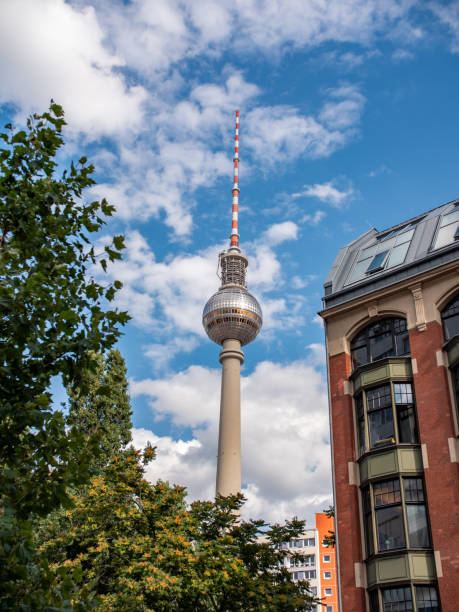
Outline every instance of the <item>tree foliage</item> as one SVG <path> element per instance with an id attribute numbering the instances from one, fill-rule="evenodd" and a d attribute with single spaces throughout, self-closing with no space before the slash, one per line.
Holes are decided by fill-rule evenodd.
<path id="1" fill-rule="evenodd" d="M 335 548 L 336 544 L 336 532 L 329 530 L 327 534 L 323 537 L 323 545 L 330 547 Z M 327 516 L 329 518 L 335 518 L 335 507 L 330 505 L 328 509 L 322 510 Z"/>
<path id="2" fill-rule="evenodd" d="M 236 511 L 242 503 L 240 498 L 219 498 L 214 502 L 197 502 L 187 509 L 184 489 L 161 481 L 153 485 L 144 479 L 145 464 L 153 458 L 153 448 L 147 448 L 142 455 L 131 448 L 115 456 L 103 472 L 94 479 L 84 493 L 74 499 L 74 506 L 61 516 L 59 525 L 52 525 L 42 552 L 43 556 L 51 561 L 57 576 L 65 569 L 71 570 L 77 583 L 71 598 L 75 609 L 84 609 L 92 601 L 97 611 L 119 610 L 244 612 L 309 610 L 313 601 L 305 582 L 293 583 L 283 561 L 288 552 L 278 547 L 280 543 L 298 535 L 303 530 L 303 522 L 297 521 L 268 529 L 264 535 L 264 542 L 260 542 L 259 537 L 266 527 L 262 521 L 241 522 Z M 58 577 L 53 588 L 60 587 Z"/>
<path id="3" fill-rule="evenodd" d="M 98 452 L 92 463 L 94 467 L 100 469 L 107 464 L 110 458 L 131 441 L 131 411 L 125 362 L 121 354 L 118 350 L 113 349 L 105 356 L 99 353 L 91 353 L 90 358 L 90 366 L 84 370 L 80 377 L 80 385 L 69 386 L 68 390 L 70 414 L 69 422 L 83 432 L 89 435 L 97 433 Z"/>
<path id="4" fill-rule="evenodd" d="M 49 390 L 52 377 L 62 376 L 66 384 L 78 384 L 91 351 L 101 352 L 110 348 L 119 336 L 119 326 L 127 321 L 127 315 L 105 307 L 122 283 L 100 285 L 89 274 L 95 264 L 106 268 L 108 260 L 120 259 L 123 246 L 123 236 L 116 236 L 99 259 L 89 237 L 99 231 L 115 209 L 104 200 L 85 203 L 82 191 L 94 183 L 91 175 L 94 169 L 84 157 L 63 172 L 57 170 L 56 154 L 63 144 L 62 129 L 65 124 L 62 108 L 52 102 L 49 112 L 29 118 L 26 130 L 15 131 L 10 124 L 0 136 L 0 582 L 0 608 L 13 609 L 40 589 L 30 587 L 34 572 L 30 565 L 31 516 L 44 515 L 67 500 L 67 490 L 70 485 L 79 485 L 87 479 L 92 452 L 90 442 L 74 427 L 67 428 L 63 414 L 54 410 Z"/>

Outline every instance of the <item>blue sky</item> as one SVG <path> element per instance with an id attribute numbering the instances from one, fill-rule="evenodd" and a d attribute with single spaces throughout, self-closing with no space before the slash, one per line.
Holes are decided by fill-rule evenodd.
<path id="1" fill-rule="evenodd" d="M 247 497 L 246 516 L 279 520 L 294 515 L 311 520 L 331 499 L 328 417 L 322 328 L 316 314 L 321 307 L 322 283 L 339 248 L 373 226 L 380 230 L 458 197 L 459 2 L 393 0 L 261 1 L 153 0 L 120 1 L 6 0 L 0 4 L 0 118 L 21 124 L 30 112 L 46 109 L 51 97 L 64 106 L 68 125 L 62 163 L 85 152 L 96 165 L 98 184 L 87 197 L 108 197 L 119 213 L 100 238 L 123 231 L 127 246 L 124 262 L 112 266 L 108 274 L 124 282 L 117 304 L 133 316 L 119 345 L 127 361 L 134 414 L 134 440 L 139 446 L 149 440 L 158 446 L 158 458 L 148 475 L 188 486 L 190 498 L 210 498 L 214 489 L 219 400 L 218 348 L 205 337 L 200 323 L 203 305 L 219 285 L 216 275 L 217 253 L 226 247 L 230 230 L 234 109 L 240 108 L 240 241 L 250 260 L 247 283 L 263 307 L 265 323 L 259 338 L 247 348 L 243 374 L 243 479 Z"/>

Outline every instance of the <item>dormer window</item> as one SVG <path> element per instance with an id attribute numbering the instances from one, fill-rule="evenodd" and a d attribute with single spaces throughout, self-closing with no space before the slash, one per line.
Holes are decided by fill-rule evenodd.
<path id="1" fill-rule="evenodd" d="M 363 248 L 359 251 L 354 265 L 345 283 L 347 285 L 363 279 L 369 275 L 391 268 L 404 263 L 413 235 L 415 230 L 409 226 L 405 227 L 381 237 L 373 245 Z"/>

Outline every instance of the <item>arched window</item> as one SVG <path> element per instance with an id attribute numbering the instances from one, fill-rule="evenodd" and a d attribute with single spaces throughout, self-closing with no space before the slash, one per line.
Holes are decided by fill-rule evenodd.
<path id="1" fill-rule="evenodd" d="M 353 368 L 381 359 L 394 356 L 408 356 L 410 353 L 409 341 L 406 320 L 402 318 L 396 318 L 392 317 L 383 319 L 369 325 L 354 338 L 351 343 L 351 355 Z"/>
<path id="2" fill-rule="evenodd" d="M 459 294 L 457 294 L 447 305 L 444 309 L 441 314 L 443 326 L 444 337 L 446 341 L 459 334 Z"/>

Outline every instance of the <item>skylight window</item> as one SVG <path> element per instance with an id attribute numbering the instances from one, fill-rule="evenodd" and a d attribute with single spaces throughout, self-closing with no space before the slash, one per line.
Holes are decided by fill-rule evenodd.
<path id="1" fill-rule="evenodd" d="M 459 239 L 459 209 L 456 205 L 448 214 L 443 215 L 440 221 L 434 244 L 433 249 L 437 249 L 453 243 Z"/>
<path id="2" fill-rule="evenodd" d="M 382 269 L 384 266 L 385 261 L 389 252 L 388 250 L 379 253 L 374 256 L 371 262 L 366 271 L 366 273 L 372 273 Z"/>
<path id="3" fill-rule="evenodd" d="M 377 239 L 375 243 L 360 250 L 354 264 L 344 285 L 348 285 L 368 277 L 370 275 L 393 267 L 404 263 L 415 229 L 415 224 L 409 224 Z"/>

